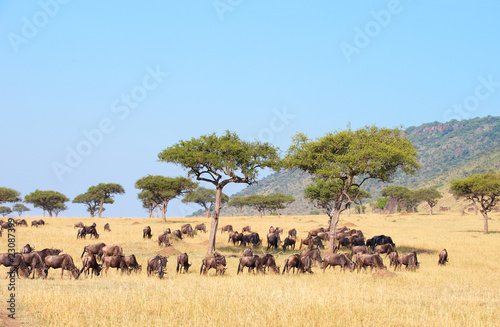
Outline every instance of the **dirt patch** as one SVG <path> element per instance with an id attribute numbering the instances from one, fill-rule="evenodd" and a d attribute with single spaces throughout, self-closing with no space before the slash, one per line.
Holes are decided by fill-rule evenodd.
<path id="1" fill-rule="evenodd" d="M 206 246 L 210 245 L 209 244 L 209 240 L 205 240 L 207 241 L 204 241 L 200 243 L 198 243 L 198 244 Z"/>
<path id="2" fill-rule="evenodd" d="M 409 213 L 408 212 L 404 212 L 399 215 L 409 215 Z"/>
<path id="3" fill-rule="evenodd" d="M 356 225 L 350 222 L 347 222 L 343 224 L 340 226 L 347 227 L 356 227 Z"/>
<path id="4" fill-rule="evenodd" d="M 397 276 L 396 273 L 392 272 L 389 271 L 384 269 L 381 269 L 372 275 L 375 278 L 380 278 L 393 277 Z"/>
<path id="5" fill-rule="evenodd" d="M 16 321 L 18 319 L 13 319 L 7 316 L 10 314 L 8 311 L 0 310 L 0 325 L 3 326 L 8 327 L 12 327 L 25 326 L 25 325 Z"/>
<path id="6" fill-rule="evenodd" d="M 167 247 L 159 252 L 160 255 L 167 256 L 176 255 L 181 254 L 181 252 L 173 247 Z"/>
<path id="7" fill-rule="evenodd" d="M 138 225 L 141 223 L 137 222 L 133 222 L 132 225 Z"/>
<path id="8" fill-rule="evenodd" d="M 306 221 L 306 223 L 316 223 L 316 221 L 312 220 L 308 220 L 310 221 Z"/>

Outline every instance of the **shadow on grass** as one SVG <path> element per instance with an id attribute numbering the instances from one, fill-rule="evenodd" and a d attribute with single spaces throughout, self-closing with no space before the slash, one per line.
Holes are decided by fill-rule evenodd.
<path id="1" fill-rule="evenodd" d="M 464 231 L 458 231 L 458 232 L 475 233 L 485 234 L 482 230 L 468 230 Z M 500 233 L 500 231 L 490 231 L 487 233 L 486 234 L 496 234 Z"/>
<path id="2" fill-rule="evenodd" d="M 414 251 L 418 254 L 436 254 L 440 251 L 435 250 L 420 248 L 408 246 L 397 246 L 396 249 L 400 255 L 403 254 L 409 253 Z"/>

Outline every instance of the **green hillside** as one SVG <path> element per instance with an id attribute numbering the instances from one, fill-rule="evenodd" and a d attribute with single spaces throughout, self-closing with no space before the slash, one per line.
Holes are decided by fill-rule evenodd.
<path id="1" fill-rule="evenodd" d="M 442 191 L 446 191 L 449 181 L 477 173 L 500 170 L 500 117 L 486 117 L 459 121 L 453 120 L 446 123 L 433 122 L 406 129 L 407 135 L 417 150 L 422 168 L 417 174 L 410 176 L 400 174 L 394 180 L 392 184 L 388 184 L 372 181 L 364 185 L 364 189 L 370 192 L 374 198 L 379 196 L 380 190 L 390 185 L 403 185 L 413 189 L 422 187 L 439 186 Z M 316 210 L 303 199 L 304 188 L 311 182 L 311 177 L 300 171 L 284 171 L 272 174 L 255 184 L 248 187 L 233 196 L 246 196 L 256 194 L 270 194 L 278 192 L 294 196 L 297 200 L 282 212 L 286 214 L 311 214 Z M 238 210 L 225 207 L 221 213 L 227 216 L 238 215 Z M 244 215 L 257 214 L 251 209 L 247 208 L 243 210 Z"/>

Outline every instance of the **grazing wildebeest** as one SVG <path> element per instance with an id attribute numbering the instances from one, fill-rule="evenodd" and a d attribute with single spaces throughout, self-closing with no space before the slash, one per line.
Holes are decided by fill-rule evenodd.
<path id="1" fill-rule="evenodd" d="M 92 239 L 93 236 L 96 240 L 97 239 L 99 238 L 99 234 L 97 232 L 95 223 L 94 223 L 90 226 L 86 226 L 80 227 L 78 231 L 77 238 L 86 238 L 86 235 L 89 234 Z"/>
<path id="2" fill-rule="evenodd" d="M 255 256 L 247 257 L 241 257 L 239 263 L 237 273 L 238 274 L 243 271 L 246 266 L 247 266 L 249 274 L 255 268 L 257 272 L 261 272 L 264 273 L 260 257 L 257 255 L 253 255 Z"/>
<path id="3" fill-rule="evenodd" d="M 287 247 L 290 247 L 293 251 L 295 248 L 296 240 L 294 238 L 288 237 L 284 240 L 283 247 L 283 251 L 286 251 Z"/>
<path id="4" fill-rule="evenodd" d="M 158 245 L 161 246 L 162 244 L 166 247 L 171 246 L 171 243 L 170 245 L 168 234 L 162 234 L 158 236 Z"/>
<path id="5" fill-rule="evenodd" d="M 324 248 L 323 244 L 320 238 L 316 236 L 309 236 L 301 240 L 301 243 L 299 247 L 300 250 L 302 246 L 302 245 L 306 245 L 310 248 L 314 247 L 312 246 L 317 246 L 321 248 Z"/>
<path id="6" fill-rule="evenodd" d="M 146 238 L 146 236 L 149 240 L 152 236 L 151 228 L 150 226 L 146 226 L 143 230 L 143 238 Z"/>
<path id="7" fill-rule="evenodd" d="M 46 275 L 49 268 L 57 269 L 61 268 L 61 280 L 63 277 L 64 270 L 68 270 L 70 273 L 70 280 L 73 276 L 73 278 L 78 279 L 80 274 L 80 270 L 75 266 L 73 260 L 71 256 L 67 254 L 63 254 L 59 255 L 50 255 L 45 257 Z"/>
<path id="8" fill-rule="evenodd" d="M 248 248 L 243 251 L 243 256 L 245 257 L 249 256 L 253 256 L 254 254 L 252 250 L 253 249 Z"/>
<path id="9" fill-rule="evenodd" d="M 356 255 L 358 268 L 358 274 L 362 267 L 367 267 L 368 265 L 371 269 L 372 272 L 374 267 L 381 269 L 386 269 L 386 268 L 383 264 L 382 258 L 377 254 L 363 254 L 359 253 Z"/>
<path id="10" fill-rule="evenodd" d="M 16 219 L 15 222 L 16 226 L 23 226 L 28 227 L 27 221 L 24 219 Z"/>
<path id="11" fill-rule="evenodd" d="M 121 246 L 117 245 L 107 245 L 103 247 L 102 247 L 100 251 L 98 253 L 98 257 L 101 261 L 104 257 L 117 256 L 122 255 L 123 257 L 123 250 Z"/>
<path id="12" fill-rule="evenodd" d="M 216 271 L 216 274 L 223 275 L 224 275 L 224 274 L 227 269 L 223 264 L 217 264 L 216 269 L 215 267 Z"/>
<path id="13" fill-rule="evenodd" d="M 216 253 L 213 257 L 204 258 L 202 261 L 202 265 L 200 269 L 200 275 L 203 271 L 203 274 L 207 274 L 208 270 L 212 268 L 216 270 L 216 275 L 219 271 L 218 266 L 221 265 L 224 267 L 226 266 L 226 261 L 225 256 Z"/>
<path id="14" fill-rule="evenodd" d="M 38 229 L 38 225 L 39 225 L 37 220 L 35 220 L 31 222 L 31 227 L 37 227 Z"/>
<path id="15" fill-rule="evenodd" d="M 199 224 L 195 226 L 195 230 L 198 231 L 204 231 L 202 232 L 206 233 L 206 227 L 204 223 L 200 224 Z"/>
<path id="16" fill-rule="evenodd" d="M 302 265 L 301 259 L 299 254 L 294 254 L 285 259 L 284 267 L 282 273 L 283 274 L 284 274 L 286 270 L 286 273 L 289 273 L 289 269 L 293 269 L 293 275 L 295 272 L 295 268 L 300 269 L 300 268 Z"/>
<path id="17" fill-rule="evenodd" d="M 345 254 L 342 253 L 338 254 L 334 254 L 326 256 L 325 257 L 323 261 L 323 272 L 325 272 L 325 269 L 330 266 L 334 269 L 334 266 L 340 266 L 343 271 L 345 272 L 345 267 L 348 266 L 351 272 L 354 270 L 355 266 L 353 262 L 345 255 Z"/>
<path id="18" fill-rule="evenodd" d="M 44 226 L 45 224 L 44 220 L 43 219 L 39 219 L 38 221 L 38 225 L 40 225 Z"/>
<path id="19" fill-rule="evenodd" d="M 365 245 L 364 237 L 355 237 L 351 239 L 351 245 L 354 246 L 358 246 Z"/>
<path id="20" fill-rule="evenodd" d="M 417 268 L 419 267 L 419 263 L 417 259 L 417 253 L 414 251 L 408 254 L 399 256 L 397 257 L 396 262 L 395 270 L 399 268 L 399 270 L 401 270 L 401 266 L 404 265 L 406 266 L 407 270 L 413 271 Z"/>
<path id="21" fill-rule="evenodd" d="M 171 230 L 172 229 L 168 228 L 164 231 L 164 234 L 171 234 Z"/>
<path id="22" fill-rule="evenodd" d="M 246 244 L 252 244 L 254 247 L 260 245 L 262 242 L 258 233 L 254 232 L 250 232 L 249 234 L 244 235 L 241 241 L 241 245 L 246 246 Z"/>
<path id="23" fill-rule="evenodd" d="M 38 253 L 34 252 L 30 252 L 32 253 L 26 253 L 24 254 L 22 253 L 23 258 L 26 264 L 30 269 L 33 274 L 33 279 L 35 276 L 35 271 L 38 272 L 38 275 L 45 279 L 46 277 L 46 271 L 44 270 L 45 264 L 41 257 Z"/>
<path id="24" fill-rule="evenodd" d="M 352 257 L 359 253 L 365 254 L 369 254 L 369 250 L 367 246 L 353 246 L 352 249 L 351 253 Z"/>
<path id="25" fill-rule="evenodd" d="M 394 252 L 394 249 L 392 245 L 388 243 L 387 244 L 379 245 L 378 244 L 375 248 L 375 253 L 379 254 L 385 253 L 387 258 L 388 253 Z"/>
<path id="26" fill-rule="evenodd" d="M 166 272 L 166 266 L 168 261 L 168 257 L 159 255 L 155 256 L 155 257 L 148 259 L 147 266 L 147 275 L 149 276 L 152 274 L 158 274 L 160 279 L 163 278 L 163 277 Z"/>
<path id="27" fill-rule="evenodd" d="M 94 274 L 99 277 L 102 266 L 103 265 L 98 264 L 95 254 L 91 253 L 93 254 L 86 253 L 84 257 L 82 259 L 82 264 L 83 266 L 81 270 L 80 269 L 80 274 L 84 273 L 85 277 L 89 274 L 89 270 L 92 269 L 91 275 L 91 279 Z"/>
<path id="28" fill-rule="evenodd" d="M 251 228 L 248 224 L 246 227 L 245 225 L 242 229 L 242 233 L 248 232 L 251 233 L 252 231 L 251 232 Z"/>
<path id="29" fill-rule="evenodd" d="M 316 236 L 319 234 L 317 233 L 326 232 L 324 228 L 322 226 L 321 228 L 317 228 L 309 231 L 308 234 L 308 236 Z"/>
<path id="30" fill-rule="evenodd" d="M 182 272 L 183 269 L 185 273 L 189 273 L 188 272 L 189 267 L 193 264 L 189 264 L 188 259 L 189 259 L 187 253 L 183 253 L 185 254 L 180 254 L 177 258 L 177 264 L 176 271 L 177 273 Z"/>
<path id="31" fill-rule="evenodd" d="M 130 273 L 132 270 L 137 273 L 141 271 L 142 270 L 142 266 L 138 264 L 137 260 L 134 254 L 132 254 L 128 256 L 124 256 L 125 263 L 127 264 Z"/>
<path id="32" fill-rule="evenodd" d="M 26 254 L 32 252 L 34 249 L 34 247 L 32 247 L 28 244 L 26 244 L 20 251 L 21 254 Z"/>
<path id="33" fill-rule="evenodd" d="M 226 225 L 222 227 L 221 230 L 221 235 L 224 232 L 232 232 L 233 230 L 233 226 L 231 225 Z"/>
<path id="34" fill-rule="evenodd" d="M 107 276 L 107 272 L 109 268 L 112 268 L 121 269 L 122 274 L 125 272 L 129 272 L 129 268 L 127 264 L 123 255 L 115 255 L 111 256 L 106 256 L 102 258 L 102 270 L 104 270 Z"/>
<path id="35" fill-rule="evenodd" d="M 344 248 L 348 248 L 352 245 L 351 244 L 350 240 L 346 237 L 343 237 L 338 240 L 338 242 L 337 246 L 339 250 L 342 246 Z"/>
<path id="36" fill-rule="evenodd" d="M 439 253 L 439 257 L 438 264 L 443 265 L 445 265 L 448 260 L 448 254 L 446 249 L 444 249 Z"/>
<path id="37" fill-rule="evenodd" d="M 74 224 L 74 228 L 80 228 L 84 227 L 84 224 L 81 222 L 76 223 Z"/>
<path id="38" fill-rule="evenodd" d="M 375 247 L 375 246 L 380 245 L 387 244 L 391 244 L 394 248 L 395 246 L 395 244 L 393 242 L 391 237 L 383 235 L 379 235 L 371 238 L 366 241 L 366 245 L 372 248 L 373 251 Z"/>
<path id="39" fill-rule="evenodd" d="M 309 256 L 312 260 L 314 263 L 315 261 L 317 265 L 321 265 L 323 261 L 321 257 L 321 256 L 320 252 L 318 248 L 314 248 L 316 249 L 306 250 L 302 251 L 300 254 L 301 258 L 305 256 Z"/>
<path id="40" fill-rule="evenodd" d="M 278 247 L 278 236 L 275 234 L 270 235 L 272 236 L 268 236 L 267 241 L 268 245 L 267 246 L 267 250 L 269 250 L 269 248 L 273 248 L 273 246 L 276 250 Z"/>
<path id="41" fill-rule="evenodd" d="M 389 256 L 390 263 L 390 267 L 394 265 L 396 265 L 396 261 L 398 256 L 398 252 L 396 251 L 392 251 L 394 252 L 389 253 L 388 258 Z"/>
<path id="42" fill-rule="evenodd" d="M 271 254 L 261 254 L 263 255 L 259 255 L 265 273 L 267 267 L 268 272 L 270 267 L 273 271 L 274 272 L 279 274 L 280 270 L 280 266 L 277 266 L 276 263 L 274 256 Z"/>
<path id="43" fill-rule="evenodd" d="M 292 229 L 288 231 L 288 235 L 293 238 L 296 238 L 297 234 L 297 232 L 295 228 Z"/>
<path id="44" fill-rule="evenodd" d="M 235 245 L 238 243 L 240 243 L 240 246 L 243 239 L 244 234 L 237 232 L 230 232 L 230 240 L 232 240 L 234 246 Z"/>
<path id="45" fill-rule="evenodd" d="M 40 251 L 33 251 L 37 253 L 41 256 L 43 262 L 45 262 L 45 258 L 50 255 L 59 255 L 64 250 L 54 249 L 52 248 L 50 249 L 47 248 Z"/>
<path id="46" fill-rule="evenodd" d="M 106 246 L 106 244 L 104 243 L 96 243 L 98 244 L 93 244 L 85 246 L 82 253 L 81 258 L 82 258 L 85 253 L 88 253 L 90 255 L 95 254 L 93 255 L 98 255 L 100 251 L 101 253 L 102 248 Z"/>
<path id="47" fill-rule="evenodd" d="M 109 223 L 106 223 L 104 226 L 104 231 L 108 231 L 111 232 Z"/>
<path id="48" fill-rule="evenodd" d="M 172 233 L 172 234 L 181 240 L 182 240 L 182 234 L 180 230 L 174 230 Z"/>
<path id="49" fill-rule="evenodd" d="M 2 265 L 6 267 L 11 267 L 10 271 L 7 273 L 7 277 L 6 278 L 10 275 L 11 277 L 13 272 L 18 272 L 19 268 L 21 271 L 21 276 L 28 278 L 29 276 L 29 272 L 28 267 L 24 259 L 22 254 L 18 253 L 11 254 L 7 253 L 1 253 L 0 256 L 0 265 Z"/>
<path id="50" fill-rule="evenodd" d="M 194 237 L 193 230 L 192 226 L 190 224 L 186 224 L 181 227 L 181 233 L 187 235 L 189 237 Z"/>
<path id="51" fill-rule="evenodd" d="M 269 234 L 271 234 L 275 233 L 275 228 L 272 226 L 270 226 L 269 230 Z"/>
<path id="52" fill-rule="evenodd" d="M 327 232 L 321 232 L 317 234 L 317 238 L 318 237 L 323 241 L 328 241 L 329 239 L 329 233 Z"/>

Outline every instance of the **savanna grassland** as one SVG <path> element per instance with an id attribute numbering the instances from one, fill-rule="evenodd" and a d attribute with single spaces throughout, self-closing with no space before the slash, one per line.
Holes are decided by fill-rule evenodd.
<path id="1" fill-rule="evenodd" d="M 48 247 L 61 248 L 73 257 L 76 265 L 81 268 L 80 256 L 85 245 L 98 242 L 91 240 L 76 239 L 77 230 L 73 228 L 74 223 L 81 221 L 88 226 L 95 220 L 100 234 L 99 242 L 121 245 L 126 255 L 135 254 L 143 269 L 140 274 L 123 275 L 111 268 L 106 276 L 70 280 L 67 274 L 61 281 L 60 270 L 50 270 L 48 279 L 16 280 L 17 321 L 26 325 L 51 326 L 160 326 L 369 326 L 500 326 L 500 262 L 497 257 L 500 242 L 499 213 L 491 213 L 490 234 L 482 234 L 482 217 L 455 213 L 430 215 L 420 214 L 379 215 L 375 214 L 341 216 L 340 226 L 344 224 L 363 231 L 366 237 L 383 234 L 392 236 L 400 255 L 416 249 L 421 266 L 416 272 L 397 271 L 395 276 L 389 277 L 385 274 L 365 272 L 345 272 L 329 269 L 325 272 L 314 266 L 312 275 L 236 274 L 239 258 L 227 257 L 228 269 L 224 276 L 216 276 L 212 269 L 207 276 L 199 275 L 201 261 L 206 255 L 209 234 L 199 233 L 192 238 L 186 238 L 180 241 L 171 236 L 173 247 L 159 248 L 156 237 L 167 227 L 175 229 L 188 222 L 194 225 L 203 222 L 209 227 L 208 218 L 169 218 L 166 225 L 158 219 L 133 219 L 45 218 L 48 224 L 39 228 L 19 227 L 16 233 L 16 243 L 18 250 L 28 242 L 39 250 Z M 231 223 L 237 231 L 248 224 L 264 238 L 270 225 L 297 229 L 299 239 L 306 236 L 308 230 L 325 225 L 327 216 L 313 216 L 251 217 L 221 217 L 219 227 Z M 166 276 L 161 280 L 156 277 L 146 277 L 146 260 L 158 253 L 169 256 Z M 177 275 L 175 271 L 177 254 L 187 252 L 193 265 L 188 274 Z M 240 254 L 243 249 L 228 246 L 227 234 L 217 234 L 217 250 L 225 255 Z M 449 251 L 449 263 L 445 266 L 438 266 L 438 252 L 444 248 Z M 142 239 L 142 229 L 148 225 L 152 227 L 153 239 Z M 3 303 L 8 299 L 7 282 L 3 279 L 0 295 Z M 1 252 L 7 252 L 7 239 L 5 234 L 0 239 Z M 278 255 L 277 263 L 282 266 L 285 258 L 297 250 Z M 112 232 L 102 232 L 106 221 L 110 224 Z M 4 274 L 9 270 L 1 266 L 0 273 Z M 387 266 L 389 261 L 382 255 Z"/>

